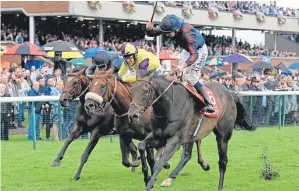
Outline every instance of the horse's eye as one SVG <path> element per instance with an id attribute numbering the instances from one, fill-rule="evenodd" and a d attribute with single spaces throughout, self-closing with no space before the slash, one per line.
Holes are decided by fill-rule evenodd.
<path id="1" fill-rule="evenodd" d="M 105 85 L 101 85 L 101 88 L 105 88 Z"/>
<path id="2" fill-rule="evenodd" d="M 148 92 L 148 90 L 145 90 L 145 94 L 149 93 Z"/>

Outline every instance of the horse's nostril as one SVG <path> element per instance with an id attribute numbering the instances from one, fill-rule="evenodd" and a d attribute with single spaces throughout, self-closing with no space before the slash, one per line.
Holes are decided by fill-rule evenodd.
<path id="1" fill-rule="evenodd" d="M 136 114 L 133 114 L 132 119 L 135 120 L 139 118 L 140 117 Z"/>

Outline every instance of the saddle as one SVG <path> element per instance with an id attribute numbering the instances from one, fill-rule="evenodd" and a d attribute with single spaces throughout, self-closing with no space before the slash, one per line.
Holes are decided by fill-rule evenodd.
<path id="1" fill-rule="evenodd" d="M 220 111 L 214 94 L 212 90 L 205 86 L 204 87 L 207 92 L 215 110 L 215 112 L 213 113 L 209 113 L 202 110 L 200 111 L 200 115 L 201 114 L 209 118 L 216 118 L 220 116 Z M 197 93 L 196 89 L 190 84 L 185 82 L 184 84 L 183 82 L 181 83 L 191 94 L 191 95 L 200 101 L 204 103 L 204 99 L 201 95 Z"/>
<path id="2" fill-rule="evenodd" d="M 198 93 L 196 89 L 190 84 L 185 81 L 184 81 L 180 78 L 177 77 L 179 76 L 170 75 L 166 77 L 166 78 L 170 80 L 175 80 L 176 83 L 179 83 L 185 87 L 194 98 L 198 101 L 200 101 L 204 103 L 204 98 L 199 94 Z M 204 87 L 207 92 L 215 110 L 215 112 L 214 113 L 210 113 L 206 112 L 203 110 L 200 111 L 200 114 L 206 116 L 204 117 L 212 118 L 216 118 L 220 116 L 220 110 L 218 106 L 214 92 L 210 89 L 208 87 L 204 86 Z"/>

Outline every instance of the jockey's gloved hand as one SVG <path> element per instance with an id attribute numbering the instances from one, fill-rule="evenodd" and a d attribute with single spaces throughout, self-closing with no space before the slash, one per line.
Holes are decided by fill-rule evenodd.
<path id="1" fill-rule="evenodd" d="M 146 29 L 150 31 L 153 30 L 153 26 L 152 22 L 148 22 L 146 25 Z"/>
<path id="2" fill-rule="evenodd" d="M 187 67 L 187 64 L 185 63 L 182 64 L 177 66 L 177 68 L 175 70 L 176 73 L 179 74 L 183 71 L 183 69 Z"/>
<path id="3" fill-rule="evenodd" d="M 123 81 L 122 77 L 118 75 L 116 75 L 117 80 L 119 81 Z"/>

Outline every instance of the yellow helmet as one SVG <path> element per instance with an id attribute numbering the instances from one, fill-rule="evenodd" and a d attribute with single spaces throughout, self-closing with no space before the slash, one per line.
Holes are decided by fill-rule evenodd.
<path id="1" fill-rule="evenodd" d="M 132 56 L 132 55 L 136 58 L 138 51 L 138 50 L 134 44 L 130 43 L 128 43 L 124 44 L 121 48 L 121 56 L 126 57 Z"/>

